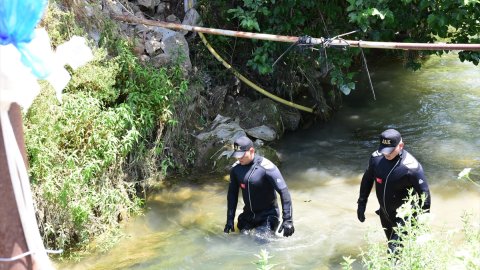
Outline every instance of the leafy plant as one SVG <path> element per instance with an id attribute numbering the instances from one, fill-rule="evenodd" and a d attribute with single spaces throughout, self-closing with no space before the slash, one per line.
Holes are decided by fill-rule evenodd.
<path id="1" fill-rule="evenodd" d="M 257 266 L 256 269 L 259 270 L 268 270 L 273 269 L 273 268 L 275 265 L 269 263 L 269 259 L 270 259 L 274 256 L 270 256 L 267 250 L 266 249 L 262 249 L 259 254 L 255 254 L 255 255 L 258 259 L 259 260 L 253 263 Z"/>
<path id="2" fill-rule="evenodd" d="M 433 1 L 414 1 L 410 0 L 394 1 L 382 1 L 366 0 L 362 1 L 348 0 L 348 15 L 350 22 L 356 24 L 367 34 L 369 38 L 375 40 L 409 42 L 432 43 L 440 39 L 452 43 L 479 43 L 479 38 L 480 26 L 477 21 L 480 16 L 480 2 L 475 0 L 471 1 L 443 1 L 440 3 Z M 480 53 L 472 51 L 463 51 L 458 54 L 461 61 L 466 60 L 478 65 L 480 57 Z M 407 65 L 417 70 L 421 65 L 412 58 L 407 58 Z M 443 54 L 443 51 L 423 51 L 422 54 Z"/>
<path id="3" fill-rule="evenodd" d="M 62 105 L 54 99 L 53 89 L 42 81 L 42 91 L 25 116 L 25 137 L 30 167 L 29 171 L 32 182 L 41 233 L 48 248 L 67 250 L 63 256 L 68 256 L 70 252 L 84 249 L 96 239 L 90 249 L 98 248 L 102 250 L 111 245 L 111 239 L 118 239 L 118 227 L 120 222 L 132 215 L 139 214 L 144 202 L 137 195 L 138 183 L 148 178 L 165 174 L 167 169 L 175 166 L 163 151 L 162 139 L 164 127 L 175 124 L 173 117 L 177 104 L 185 99 L 184 94 L 189 86 L 178 66 L 158 69 L 140 63 L 133 54 L 128 41 L 119 39 L 113 24 L 106 24 L 100 44 L 105 45 L 94 49 L 95 60 L 75 72 L 71 71 L 72 79 L 64 93 Z M 58 4 L 52 4 L 50 14 L 44 22 L 54 43 L 66 40 L 79 29 L 71 11 L 60 10 Z"/>
<path id="4" fill-rule="evenodd" d="M 372 240 L 367 235 L 367 247 L 361 252 L 360 256 L 363 266 L 367 269 L 451 269 L 477 269 L 480 264 L 478 260 L 478 248 L 480 244 L 480 232 L 477 227 L 472 226 L 470 219 L 471 215 L 465 214 L 463 218 L 464 224 L 463 230 L 465 237 L 465 242 L 453 246 L 451 240 L 451 233 L 441 232 L 433 232 L 429 224 L 430 218 L 430 214 L 423 209 L 421 204 L 424 200 L 420 199 L 418 195 L 412 195 L 412 190 L 410 190 L 409 196 L 405 202 L 397 211 L 397 216 L 403 220 L 403 224 L 399 224 L 395 229 L 396 233 L 401 236 L 399 240 L 389 241 L 388 244 L 396 246 L 395 252 L 390 252 L 383 241 L 380 243 Z M 344 257 L 344 261 L 341 264 L 344 269 L 350 269 L 353 260 L 349 257 Z"/>

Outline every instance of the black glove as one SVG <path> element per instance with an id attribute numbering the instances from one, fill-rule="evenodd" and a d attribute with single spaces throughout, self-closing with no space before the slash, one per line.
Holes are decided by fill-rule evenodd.
<path id="1" fill-rule="evenodd" d="M 292 220 L 284 220 L 281 225 L 279 231 L 280 234 L 283 230 L 283 236 L 287 237 L 291 236 L 294 232 L 295 231 Z"/>
<path id="2" fill-rule="evenodd" d="M 224 229 L 224 233 L 229 233 L 230 231 L 232 232 L 236 231 L 234 229 L 234 224 L 233 220 L 227 220 L 227 222 Z"/>
<path id="3" fill-rule="evenodd" d="M 365 220 L 365 216 L 366 204 L 364 203 L 358 203 L 357 213 L 357 217 L 360 222 L 364 222 Z"/>

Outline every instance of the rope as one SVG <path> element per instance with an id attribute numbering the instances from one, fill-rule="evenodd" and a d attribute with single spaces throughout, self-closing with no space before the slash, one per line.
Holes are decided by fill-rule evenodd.
<path id="1" fill-rule="evenodd" d="M 362 57 L 364 64 L 368 77 L 370 87 L 373 95 L 373 99 L 376 100 L 376 98 L 373 86 L 371 79 L 371 78 L 368 67 L 366 58 L 364 54 L 363 49 L 361 46 L 361 40 L 359 40 L 358 45 L 358 46 L 360 49 L 362 56 Z"/>
<path id="2" fill-rule="evenodd" d="M 272 99 L 285 105 L 310 113 L 314 113 L 314 109 L 307 107 L 288 101 L 270 93 L 257 85 L 245 77 L 241 74 L 223 59 L 214 49 L 209 43 L 205 37 L 202 32 L 198 32 L 199 35 L 203 42 L 211 53 L 213 54 L 215 58 L 219 61 L 229 70 L 237 77 L 242 81 L 255 90 Z"/>

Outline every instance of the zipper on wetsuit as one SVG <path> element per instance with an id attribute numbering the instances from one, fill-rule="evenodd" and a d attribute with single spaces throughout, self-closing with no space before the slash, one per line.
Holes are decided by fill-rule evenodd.
<path id="1" fill-rule="evenodd" d="M 389 216 L 386 210 L 385 196 L 387 184 L 388 183 L 388 179 L 391 174 L 401 160 L 402 158 L 400 155 L 399 159 L 392 168 L 388 174 L 386 178 L 385 183 L 383 195 L 383 209 L 385 213 L 387 218 L 389 219 Z"/>
<path id="2" fill-rule="evenodd" d="M 251 212 L 253 213 L 253 217 L 255 220 L 255 213 L 254 213 L 251 201 L 250 189 L 249 186 L 250 188 L 250 183 L 249 181 L 252 175 L 256 169 L 256 164 L 255 164 L 252 170 L 247 179 L 247 183 L 248 193 L 249 201 Z"/>

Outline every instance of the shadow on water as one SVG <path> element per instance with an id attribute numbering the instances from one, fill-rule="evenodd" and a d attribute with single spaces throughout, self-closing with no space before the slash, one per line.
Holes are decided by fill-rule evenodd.
<path id="1" fill-rule="evenodd" d="M 401 63 L 391 62 L 371 68 L 377 101 L 373 101 L 370 88 L 359 89 L 344 98 L 344 106 L 329 123 L 288 134 L 274 145 L 283 158 L 281 168 L 292 194 L 295 234 L 288 238 L 279 236 L 263 239 L 251 235 L 245 236 L 238 233 L 224 234 L 223 229 L 226 217 L 226 192 L 228 184 L 222 176 L 210 177 L 199 184 L 181 185 L 161 191 L 148 201 L 148 210 L 144 215 L 128 223 L 124 231 L 127 237 L 108 253 L 95 255 L 77 264 L 69 264 L 61 269 L 255 269 L 256 255 L 264 248 L 272 257 L 269 262 L 276 265 L 275 269 L 339 269 L 343 256 L 356 257 L 366 245 L 364 234 L 371 232 L 374 240 L 385 241 L 377 215 L 378 204 L 373 192 L 367 205 L 366 220 L 363 224 L 356 220 L 356 203 L 361 176 L 367 165 L 368 158 L 377 146 L 378 133 L 387 128 L 397 128 L 402 134 L 407 148 L 423 164 L 432 194 L 432 230 L 459 231 L 464 210 L 480 216 L 480 190 L 476 190 L 470 185 L 456 180 L 458 174 L 464 167 L 471 167 L 473 172 L 480 171 L 480 124 L 480 68 L 457 60 L 456 55 L 441 58 L 433 57 L 426 62 L 422 70 L 415 72 L 404 70 Z M 237 211 L 237 216 L 244 204 L 240 202 Z M 357 259 L 354 269 L 361 269 Z"/>

